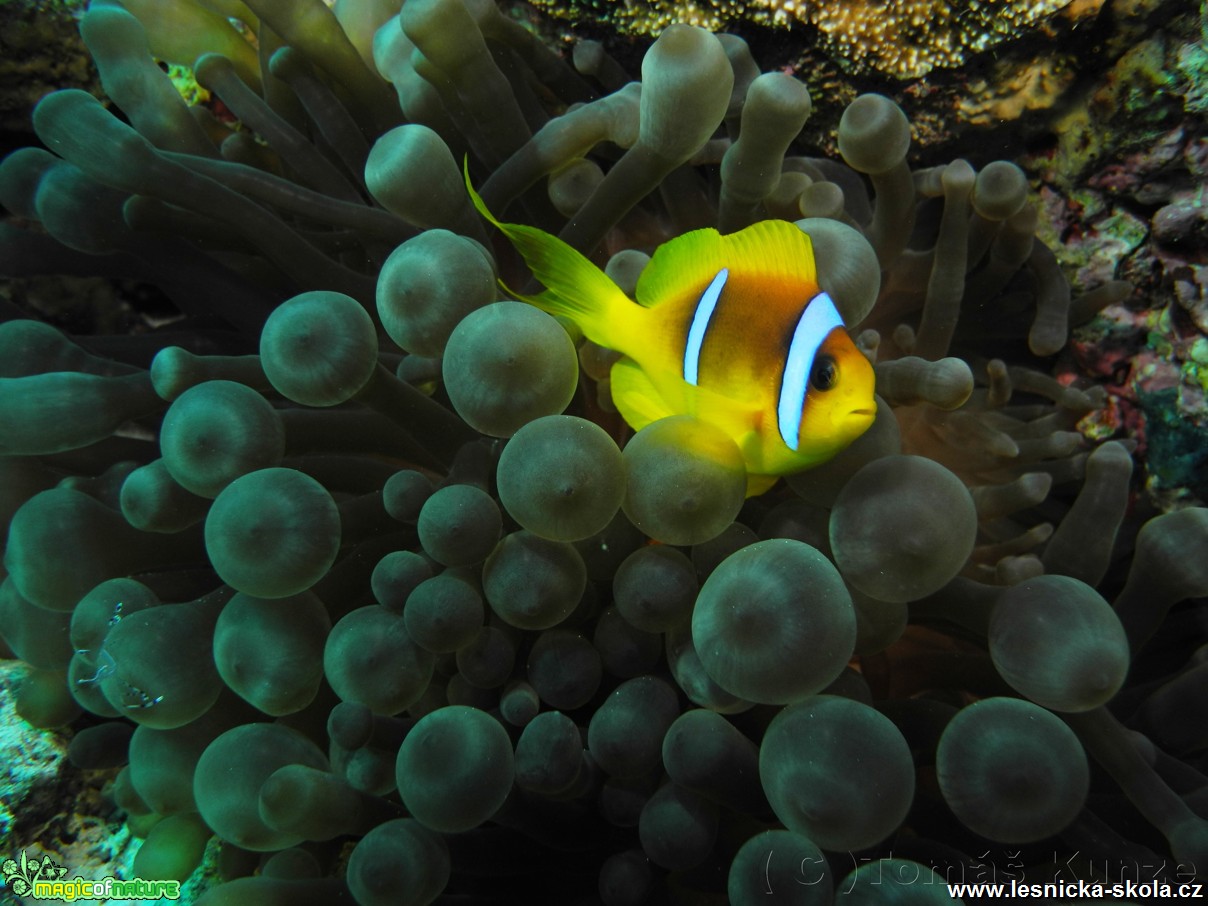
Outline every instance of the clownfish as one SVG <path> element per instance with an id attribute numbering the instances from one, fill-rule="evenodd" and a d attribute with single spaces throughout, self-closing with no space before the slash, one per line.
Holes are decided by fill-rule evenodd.
<path id="1" fill-rule="evenodd" d="M 467 187 L 476 209 L 508 238 L 546 290 L 533 297 L 504 291 L 549 313 L 573 320 L 589 340 L 622 354 L 609 373 L 615 408 L 635 431 L 663 417 L 688 414 L 720 427 L 740 448 L 748 473 L 747 497 L 765 492 L 782 476 L 825 463 L 869 428 L 875 416 L 874 373 L 869 360 L 856 348 L 830 295 L 819 287 L 810 237 L 791 222 L 768 219 L 726 236 L 711 228 L 688 232 L 659 246 L 638 279 L 634 302 L 608 276 L 575 249 L 537 227 L 499 222 L 470 184 L 467 171 Z"/>

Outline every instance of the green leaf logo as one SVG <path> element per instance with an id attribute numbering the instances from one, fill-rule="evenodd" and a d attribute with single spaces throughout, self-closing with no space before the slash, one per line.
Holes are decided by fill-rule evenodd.
<path id="1" fill-rule="evenodd" d="M 28 859 L 26 852 L 22 851 L 19 863 L 11 858 L 4 861 L 0 868 L 6 884 L 18 896 L 26 896 L 32 892 L 34 882 L 38 880 L 58 881 L 63 879 L 67 872 L 66 868 L 57 864 L 49 857 L 38 859 Z"/>

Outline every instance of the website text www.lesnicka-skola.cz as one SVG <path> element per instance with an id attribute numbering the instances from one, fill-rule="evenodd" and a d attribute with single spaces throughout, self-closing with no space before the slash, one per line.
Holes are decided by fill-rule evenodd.
<path id="1" fill-rule="evenodd" d="M 1178 899 L 1201 899 L 1206 896 L 1205 885 L 1198 883 L 1170 883 L 1158 881 L 1141 882 L 1127 881 L 1108 883 L 1082 881 L 1034 883 L 1021 882 L 1013 879 L 1003 883 L 955 883 L 947 886 L 953 898 L 1024 898 L 1049 900 L 1058 899 L 1079 899 L 1096 900 L 1108 898 L 1129 900 Z"/>

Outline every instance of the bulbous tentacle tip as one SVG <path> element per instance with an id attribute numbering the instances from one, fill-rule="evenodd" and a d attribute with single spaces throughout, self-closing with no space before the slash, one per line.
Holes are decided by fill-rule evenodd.
<path id="1" fill-rule="evenodd" d="M 939 872 L 977 839 L 1058 852 L 1154 853 L 1174 864 L 1207 860 L 1197 757 L 1208 742 L 1196 599 L 1204 595 L 1206 509 L 1196 503 L 1148 520 L 1140 495 L 1175 427 L 1155 414 L 1164 391 L 1142 393 L 1150 442 L 1123 439 L 1133 408 L 1095 374 L 1129 370 L 1090 316 L 1104 310 L 1116 330 L 1165 330 L 1165 320 L 1136 316 L 1148 290 L 1115 280 L 1076 294 L 1045 238 L 1061 180 L 1044 178 L 1043 205 L 1028 203 L 1033 165 L 973 158 L 914 167 L 911 121 L 889 93 L 856 96 L 838 119 L 838 159 L 809 156 L 801 124 L 827 99 L 787 72 L 761 73 L 752 42 L 681 23 L 662 28 L 634 77 L 602 43 L 581 42 L 568 62 L 486 0 L 408 0 L 407 4 L 261 0 L 94 5 L 82 25 L 110 101 L 74 89 L 49 93 L 32 115 L 45 150 L 21 149 L 0 163 L 0 268 L 30 291 L 0 306 L 25 317 L 0 324 L 0 506 L 6 577 L 0 584 L 0 647 L 29 666 L 12 699 L 28 724 L 73 730 L 69 759 L 81 771 L 118 767 L 112 797 L 144 844 L 135 865 L 143 877 L 187 877 L 213 831 L 233 859 L 266 853 L 258 875 L 222 883 L 200 903 L 426 904 L 470 894 L 520 901 L 554 870 L 568 900 L 761 902 L 951 898 Z M 778 482 L 752 398 L 781 400 L 792 346 L 766 300 L 786 297 L 792 324 L 819 291 L 832 300 L 870 395 L 843 408 L 865 432 L 831 459 Z M 53 272 L 97 275 L 138 290 L 120 336 L 67 336 L 28 317 Z M 1153 233 L 1162 266 L 1198 249 L 1179 197 L 1198 177 L 1196 130 L 1170 127 L 1164 140 Z M 758 258 L 757 304 L 698 332 L 696 375 L 728 368 L 727 394 L 690 396 L 689 336 L 714 279 Z M 678 293 L 652 294 L 674 240 L 708 234 L 747 255 L 689 279 Z M 1108 267 L 1101 187 L 1132 184 L 1127 161 L 1090 187 L 1083 226 L 1067 204 L 1059 234 L 1097 236 L 1095 268 Z M 930 44 L 902 52 L 894 11 L 881 10 L 878 45 L 861 51 L 916 73 L 935 64 Z M 768 219 L 812 248 L 817 274 L 781 293 L 800 265 L 767 252 Z M 188 109 L 156 60 L 187 64 L 215 101 Z M 933 101 L 909 89 L 916 137 L 928 138 Z M 321 856 L 335 838 L 348 841 L 342 878 Z M 871 860 L 842 879 L 831 874 L 843 850 Z M 1192 372 L 1198 351 L 1182 334 L 1170 346 Z M 737 296 L 722 288 L 709 318 L 732 315 Z M 580 318 L 596 293 L 608 297 L 603 316 Z M 1181 270 L 1169 283 L 1195 316 Z M 869 39 L 853 12 L 841 33 Z"/>

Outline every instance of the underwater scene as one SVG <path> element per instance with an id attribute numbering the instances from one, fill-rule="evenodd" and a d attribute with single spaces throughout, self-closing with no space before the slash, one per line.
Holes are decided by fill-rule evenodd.
<path id="1" fill-rule="evenodd" d="M 176 902 L 204 906 L 726 906 L 976 903 L 1000 898 L 1139 903 L 1208 898 L 1208 2 L 1180 0 L 3 0 L 0 25 L 0 904 Z"/>

